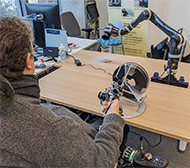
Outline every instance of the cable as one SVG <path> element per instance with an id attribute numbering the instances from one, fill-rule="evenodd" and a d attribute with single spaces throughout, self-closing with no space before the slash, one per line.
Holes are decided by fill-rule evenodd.
<path id="1" fill-rule="evenodd" d="M 161 74 L 157 80 L 157 81 L 163 76 L 167 69 L 165 65 L 164 66 L 164 72 Z"/>
<path id="2" fill-rule="evenodd" d="M 75 57 L 69 54 L 67 54 L 68 57 L 72 57 L 74 60 L 75 61 L 76 60 Z"/>
<path id="3" fill-rule="evenodd" d="M 106 73 L 111 76 L 113 76 L 111 73 L 106 71 L 105 69 L 101 68 L 97 68 L 90 64 L 81 64 L 81 62 L 77 59 L 75 59 L 75 57 L 67 53 L 68 58 L 69 57 L 72 57 L 74 60 L 76 65 L 78 66 L 83 66 L 88 65 L 95 69 L 96 70 L 101 70 L 105 73 Z M 81 65 L 79 65 L 79 64 L 80 64 Z"/>
<path id="4" fill-rule="evenodd" d="M 160 140 L 157 144 L 153 145 L 150 144 L 148 140 L 144 137 L 144 138 L 148 144 L 149 146 L 154 147 L 158 146 L 161 142 L 162 140 L 162 135 L 160 135 Z"/>
<path id="5" fill-rule="evenodd" d="M 101 68 L 97 68 L 90 64 L 82 64 L 82 66 L 88 65 L 95 69 L 96 70 L 101 70 L 105 73 L 110 74 L 108 75 L 113 76 L 111 73 L 106 71 L 105 69 Z"/>
<path id="6" fill-rule="evenodd" d="M 82 65 L 79 59 L 75 59 L 75 57 L 71 55 L 66 52 L 66 56 L 68 57 L 72 57 L 74 60 L 74 61 L 77 66 L 81 66 Z"/>
<path id="7" fill-rule="evenodd" d="M 160 141 L 156 144 L 155 145 L 151 145 L 147 139 L 147 137 L 146 139 L 143 135 L 143 137 L 149 146 L 154 147 L 158 146 L 161 142 L 162 140 L 162 135 L 160 135 Z M 131 131 L 130 132 L 137 135 L 142 136 L 141 134 Z"/>

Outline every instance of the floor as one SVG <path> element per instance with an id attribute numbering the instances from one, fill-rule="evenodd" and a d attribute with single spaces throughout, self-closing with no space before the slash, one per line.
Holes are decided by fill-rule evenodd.
<path id="1" fill-rule="evenodd" d="M 167 167 L 168 168 L 190 168 L 190 146 L 188 143 L 185 151 L 181 153 L 178 150 L 178 145 L 179 141 L 175 139 L 164 136 L 162 136 L 162 138 L 161 142 L 158 146 L 154 147 L 151 147 L 145 140 L 144 138 L 143 143 L 145 153 L 151 152 L 153 155 L 162 156 L 168 159 L 169 163 Z M 144 130 L 134 127 L 130 126 L 130 131 L 128 135 L 128 140 L 126 144 L 128 146 L 132 146 L 133 149 L 139 150 L 140 148 L 140 136 L 137 134 L 143 135 L 149 142 L 152 146 L 157 145 L 160 140 L 160 135 Z"/>

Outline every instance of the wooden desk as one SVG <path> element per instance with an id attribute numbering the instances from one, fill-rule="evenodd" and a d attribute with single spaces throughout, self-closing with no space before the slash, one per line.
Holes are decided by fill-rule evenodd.
<path id="1" fill-rule="evenodd" d="M 41 98 L 47 100 L 92 113 L 102 116 L 99 100 L 97 96 L 100 91 L 104 91 L 105 87 L 111 86 L 112 77 L 100 70 L 96 70 L 87 64 L 91 64 L 97 68 L 102 68 L 109 72 L 113 73 L 116 68 L 122 63 L 127 62 L 135 62 L 143 66 L 147 71 L 150 78 L 155 71 L 161 74 L 163 71 L 164 65 L 168 61 L 153 59 L 122 55 L 112 54 L 112 63 L 104 63 L 100 62 L 101 53 L 92 51 L 86 51 L 82 50 L 73 55 L 80 60 L 85 66 L 77 67 L 74 63 L 72 58 L 68 59 L 66 63 L 61 64 L 57 64 L 57 66 L 62 66 L 59 69 L 44 77 L 39 81 L 41 90 Z M 126 123 L 133 126 L 170 137 L 188 142 L 190 142 L 190 86 L 187 88 L 182 88 L 174 86 L 150 82 L 147 91 L 144 93 L 148 96 L 145 98 L 146 108 L 145 112 L 141 115 L 135 118 L 125 119 Z M 179 76 L 184 76 L 186 81 L 190 82 L 190 65 L 185 63 L 179 63 L 179 67 L 176 76 L 179 80 Z M 122 99 L 121 102 L 123 107 L 124 113 L 135 111 L 136 107 L 132 104 Z"/>

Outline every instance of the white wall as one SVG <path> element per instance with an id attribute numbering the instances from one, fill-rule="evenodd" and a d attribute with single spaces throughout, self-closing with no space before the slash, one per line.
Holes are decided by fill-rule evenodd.
<path id="1" fill-rule="evenodd" d="M 84 8 L 84 0 L 61 0 L 62 12 L 64 12 L 71 11 L 74 15 L 79 24 L 79 25 L 81 29 L 84 28 L 85 28 L 85 19 L 84 15 L 85 17 Z M 87 35 L 83 32 L 81 32 L 81 35 L 85 37 Z"/>
<path id="2" fill-rule="evenodd" d="M 187 37 L 188 33 L 190 36 L 190 0 L 151 0 L 150 3 L 150 9 L 156 13 L 161 19 L 171 27 L 176 30 L 177 30 L 180 28 L 184 28 L 183 33 L 184 38 L 187 40 Z M 156 45 L 159 42 L 167 36 L 157 28 L 154 24 L 150 23 L 149 24 L 148 31 L 149 29 L 148 38 L 148 46 L 150 46 L 152 44 Z M 190 39 L 188 39 L 189 40 L 187 44 L 186 49 L 185 55 L 190 54 Z M 148 47 L 148 50 L 150 50 L 150 47 Z"/>
<path id="3" fill-rule="evenodd" d="M 188 42 L 186 47 L 185 56 L 190 53 L 190 0 L 149 0 L 150 4 L 149 9 L 151 9 L 161 19 L 167 24 L 174 29 L 177 30 L 182 27 L 184 28 L 183 34 L 186 40 L 188 35 L 189 37 Z M 149 21 L 148 32 L 149 30 L 148 36 L 148 40 L 147 49 L 148 53 L 150 51 L 150 47 L 152 44 L 155 45 L 165 38 L 166 37 L 168 37 L 153 24 Z M 107 7 L 107 0 L 96 0 L 98 8 L 100 15 L 100 27 L 104 27 L 108 22 Z"/>
<path id="4" fill-rule="evenodd" d="M 99 27 L 102 28 L 106 26 L 108 22 L 108 12 L 107 8 L 108 10 L 107 5 L 107 0 L 96 0 L 98 11 L 100 15 L 99 22 Z M 102 31 L 99 32 L 102 34 Z"/>

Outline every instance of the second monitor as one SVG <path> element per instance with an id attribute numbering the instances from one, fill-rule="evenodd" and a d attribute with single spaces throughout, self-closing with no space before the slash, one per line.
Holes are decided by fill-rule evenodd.
<path id="1" fill-rule="evenodd" d="M 40 4 L 26 3 L 25 5 L 26 7 L 27 15 L 34 14 L 34 13 L 37 14 L 42 14 L 44 18 L 43 20 L 46 28 L 62 29 L 61 28 L 60 20 L 59 5 L 57 4 Z"/>

